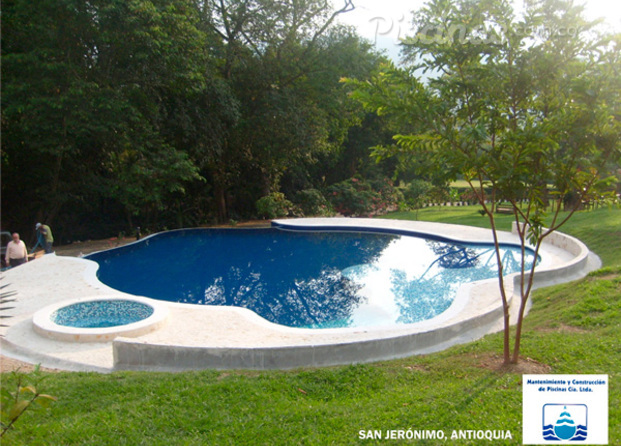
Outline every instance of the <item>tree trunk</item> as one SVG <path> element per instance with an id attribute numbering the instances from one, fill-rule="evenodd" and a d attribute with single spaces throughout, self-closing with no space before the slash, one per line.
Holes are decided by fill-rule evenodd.
<path id="1" fill-rule="evenodd" d="M 128 224 L 128 230 L 131 232 L 133 229 L 134 228 L 133 223 L 132 214 L 130 210 L 129 209 L 125 209 L 127 222 Z"/>
<path id="2" fill-rule="evenodd" d="M 216 208 L 216 218 L 218 223 L 225 223 L 228 219 L 228 213 L 226 199 L 226 188 L 222 183 L 218 181 L 215 185 L 214 195 Z"/>

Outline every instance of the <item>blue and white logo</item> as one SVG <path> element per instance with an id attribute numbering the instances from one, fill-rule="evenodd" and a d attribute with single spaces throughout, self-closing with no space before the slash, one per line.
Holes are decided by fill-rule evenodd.
<path id="1" fill-rule="evenodd" d="M 522 443 L 529 445 L 585 444 L 594 445 L 608 445 L 608 439 L 608 375 L 523 375 L 523 428 Z"/>
<path id="2" fill-rule="evenodd" d="M 543 407 L 543 436 L 545 441 L 585 441 L 587 438 L 588 424 L 588 409 L 586 405 L 582 404 L 545 404 Z"/>

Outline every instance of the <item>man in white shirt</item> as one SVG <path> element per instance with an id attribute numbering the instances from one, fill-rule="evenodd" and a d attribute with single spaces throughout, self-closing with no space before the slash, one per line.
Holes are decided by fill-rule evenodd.
<path id="1" fill-rule="evenodd" d="M 13 240 L 7 244 L 7 248 L 5 258 L 6 264 L 12 266 L 10 267 L 15 267 L 27 262 L 28 260 L 28 256 L 26 247 L 23 241 L 21 241 L 18 233 L 13 233 L 12 236 Z"/>

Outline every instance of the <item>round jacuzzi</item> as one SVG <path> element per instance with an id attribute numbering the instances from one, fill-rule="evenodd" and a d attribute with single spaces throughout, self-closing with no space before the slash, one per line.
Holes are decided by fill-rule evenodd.
<path id="1" fill-rule="evenodd" d="M 162 326 L 169 314 L 166 306 L 157 304 L 148 299 L 137 297 L 101 296 L 103 297 L 89 298 L 55 304 L 45 308 L 34 314 L 33 323 L 36 332 L 46 337 L 58 340 L 81 342 L 107 342 L 118 336 L 131 337 L 137 337 L 153 331 Z"/>
<path id="2" fill-rule="evenodd" d="M 117 299 L 113 300 L 96 300 L 76 303 L 65 306 L 52 313 L 51 318 L 55 324 L 68 327 L 85 328 L 100 328 L 115 327 L 135 323 L 148 318 L 154 313 L 154 308 L 150 305 L 136 301 L 124 299 Z"/>

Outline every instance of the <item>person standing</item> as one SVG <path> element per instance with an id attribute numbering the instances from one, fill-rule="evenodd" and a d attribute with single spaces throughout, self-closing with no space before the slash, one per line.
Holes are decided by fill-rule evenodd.
<path id="1" fill-rule="evenodd" d="M 5 258 L 6 265 L 13 267 L 15 267 L 27 262 L 28 260 L 28 255 L 26 247 L 24 243 L 20 238 L 19 234 L 15 232 L 12 235 L 12 240 L 7 244 L 7 248 Z"/>
<path id="2" fill-rule="evenodd" d="M 37 234 L 37 239 L 38 239 L 37 243 L 33 249 L 33 253 L 37 246 L 41 245 L 44 249 L 46 254 L 52 253 L 52 247 L 54 240 L 51 229 L 48 225 L 44 225 L 38 222 L 35 227 Z"/>

